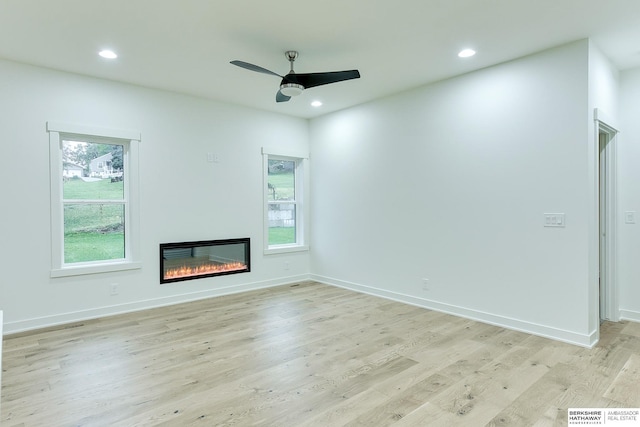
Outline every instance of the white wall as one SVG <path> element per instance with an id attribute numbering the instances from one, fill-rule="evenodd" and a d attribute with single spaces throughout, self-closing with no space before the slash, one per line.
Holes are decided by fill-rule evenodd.
<path id="1" fill-rule="evenodd" d="M 593 345 L 598 333 L 590 327 L 589 250 L 589 216 L 592 206 L 587 164 L 589 156 L 588 81 L 589 42 L 585 40 L 313 120 L 311 126 L 313 248 L 311 258 L 314 279 L 584 345 Z M 543 213 L 566 213 L 566 228 L 544 228 Z M 429 278 L 428 291 L 423 290 L 422 278 Z"/>
<path id="2" fill-rule="evenodd" d="M 620 104 L 620 73 L 599 48 L 590 40 L 589 45 L 589 100 L 590 106 L 605 112 L 608 118 L 618 121 Z M 592 111 L 589 111 L 590 119 L 593 119 Z"/>
<path id="3" fill-rule="evenodd" d="M 0 309 L 4 309 L 5 333 L 158 305 L 278 284 L 309 277 L 309 254 L 301 253 L 266 257 L 262 255 L 262 146 L 300 151 L 308 151 L 308 121 L 195 98 L 4 61 L 0 61 L 0 129 L 3 163 L 0 173 L 3 204 L 0 234 L 2 238 L 1 253 Z M 51 279 L 50 274 L 49 162 L 47 120 L 140 131 L 142 135 L 140 162 L 140 193 L 142 252 L 143 269 L 134 271 Z M 252 245 L 252 271 L 248 273 L 159 285 L 159 243 L 250 236 Z M 109 296 L 110 283 L 119 283 L 119 296 Z M 207 152 L 218 154 L 220 163 L 207 163 Z M 289 262 L 289 270 L 284 270 L 285 260 Z"/>
<path id="4" fill-rule="evenodd" d="M 640 69 L 621 72 L 620 108 L 621 126 L 621 132 L 618 138 L 618 220 L 619 224 L 618 233 L 618 276 L 620 307 L 620 314 L 622 318 L 631 320 L 640 321 L 640 262 L 640 196 Z M 626 224 L 624 217 L 627 211 L 635 212 L 636 218 L 636 224 Z"/>

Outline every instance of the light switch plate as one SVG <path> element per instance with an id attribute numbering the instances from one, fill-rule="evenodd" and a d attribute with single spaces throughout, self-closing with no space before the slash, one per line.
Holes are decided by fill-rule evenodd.
<path id="1" fill-rule="evenodd" d="M 636 222 L 636 218 L 635 220 L 636 214 L 636 212 L 634 211 L 626 211 L 625 214 L 625 223 L 628 224 L 635 224 Z"/>
<path id="2" fill-rule="evenodd" d="M 565 213 L 544 213 L 544 227 L 565 227 Z"/>
<path id="3" fill-rule="evenodd" d="M 207 155 L 207 161 L 211 163 L 218 163 L 220 162 L 219 155 L 216 153 L 208 152 Z"/>

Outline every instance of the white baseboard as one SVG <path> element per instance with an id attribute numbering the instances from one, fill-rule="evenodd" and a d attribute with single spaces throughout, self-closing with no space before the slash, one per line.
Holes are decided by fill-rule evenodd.
<path id="1" fill-rule="evenodd" d="M 223 287 L 201 291 L 145 300 L 78 311 L 4 323 L 4 335 L 6 335 L 82 321 L 166 306 L 244 292 L 289 284 L 309 280 L 309 275 L 299 275 L 286 277 L 270 280 Z"/>
<path id="2" fill-rule="evenodd" d="M 620 319 L 623 320 L 627 320 L 636 322 L 640 322 L 640 312 L 639 312 L 628 310 L 621 309 L 620 312 Z"/>
<path id="3" fill-rule="evenodd" d="M 318 282 L 335 286 L 412 305 L 485 323 L 560 341 L 584 347 L 591 348 L 597 343 L 599 337 L 598 330 L 586 335 L 515 319 L 439 302 L 395 292 L 318 275 L 311 274 L 310 279 Z"/>
<path id="4" fill-rule="evenodd" d="M 465 318 L 564 342 L 590 348 L 597 343 L 599 336 L 597 330 L 587 335 L 559 329 L 457 306 L 341 280 L 312 274 L 286 277 L 264 281 L 236 285 L 219 288 L 121 304 L 10 322 L 5 323 L 3 333 L 6 335 L 65 324 L 138 311 L 193 301 L 272 287 L 310 280 L 351 290 Z M 640 322 L 640 313 L 631 311 L 621 310 L 620 315 L 622 319 Z"/>

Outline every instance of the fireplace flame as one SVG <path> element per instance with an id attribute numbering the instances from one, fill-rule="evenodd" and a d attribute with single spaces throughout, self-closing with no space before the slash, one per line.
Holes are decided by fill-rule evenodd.
<path id="1" fill-rule="evenodd" d="M 247 269 L 247 265 L 241 262 L 231 262 L 233 263 L 217 264 L 209 264 L 197 266 L 183 266 L 175 268 L 170 268 L 165 270 L 164 275 L 164 279 L 180 278 L 194 276 L 213 274 L 234 271 L 238 271 Z"/>

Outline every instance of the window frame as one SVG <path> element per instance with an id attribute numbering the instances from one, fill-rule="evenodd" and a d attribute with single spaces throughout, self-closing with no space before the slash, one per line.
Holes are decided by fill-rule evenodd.
<path id="1" fill-rule="evenodd" d="M 47 121 L 47 130 L 49 137 L 50 167 L 51 240 L 51 277 L 62 277 L 137 269 L 141 268 L 139 229 L 140 225 L 138 204 L 139 194 L 138 160 L 141 137 L 140 132 L 128 130 L 103 128 L 93 126 Z M 63 141 L 73 139 L 94 143 L 118 144 L 123 146 L 123 172 L 125 177 L 123 198 L 125 230 L 125 257 L 121 259 L 68 263 L 64 263 L 64 212 L 63 185 Z"/>
<path id="2" fill-rule="evenodd" d="M 266 255 L 292 252 L 309 251 L 309 245 L 309 156 L 305 153 L 273 149 L 262 147 L 263 165 L 263 203 L 264 233 L 263 238 L 264 246 L 263 250 Z M 269 245 L 269 205 L 272 204 L 269 199 L 268 178 L 268 163 L 270 159 L 274 160 L 295 161 L 294 186 L 294 197 L 295 201 L 285 201 L 279 202 L 285 204 L 294 204 L 296 207 L 295 221 L 296 227 L 296 242 L 291 244 Z"/>

